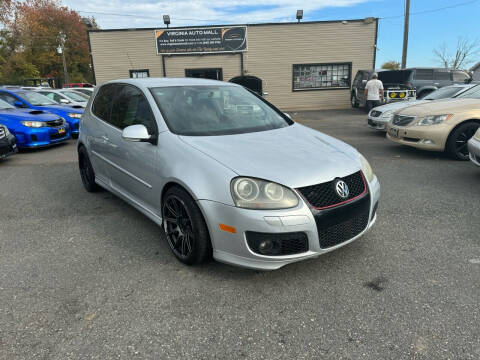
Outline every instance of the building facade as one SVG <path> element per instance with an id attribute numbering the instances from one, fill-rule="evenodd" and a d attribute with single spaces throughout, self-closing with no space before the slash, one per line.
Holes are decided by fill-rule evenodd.
<path id="1" fill-rule="evenodd" d="M 344 108 L 349 106 L 351 82 L 358 69 L 374 69 L 378 23 L 378 19 L 368 18 L 360 20 L 240 25 L 176 28 L 100 30 L 89 30 L 92 63 L 97 84 L 110 80 L 132 77 L 183 77 L 188 76 L 209 78 L 240 83 L 262 94 L 271 102 L 283 110 L 303 110 Z"/>

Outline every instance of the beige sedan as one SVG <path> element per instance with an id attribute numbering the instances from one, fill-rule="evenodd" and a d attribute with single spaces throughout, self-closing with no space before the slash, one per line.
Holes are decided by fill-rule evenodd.
<path id="1" fill-rule="evenodd" d="M 397 143 L 431 151 L 445 151 L 456 160 L 469 160 L 468 141 L 475 133 L 480 126 L 480 98 L 457 98 L 449 100 L 442 100 L 424 104 L 416 105 L 403 109 L 397 112 L 387 126 L 387 138 Z M 480 96 L 480 87 L 476 86 L 478 93 L 472 92 L 471 97 Z"/>

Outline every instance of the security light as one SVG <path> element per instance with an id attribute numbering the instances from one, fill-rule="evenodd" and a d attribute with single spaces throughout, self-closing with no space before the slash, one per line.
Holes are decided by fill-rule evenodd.
<path id="1" fill-rule="evenodd" d="M 296 17 L 296 18 L 298 21 L 299 23 L 300 21 L 303 17 L 303 10 L 297 10 Z"/>
<path id="2" fill-rule="evenodd" d="M 164 23 L 167 27 L 168 28 L 170 23 L 170 19 L 169 15 L 163 15 L 163 19 Z"/>

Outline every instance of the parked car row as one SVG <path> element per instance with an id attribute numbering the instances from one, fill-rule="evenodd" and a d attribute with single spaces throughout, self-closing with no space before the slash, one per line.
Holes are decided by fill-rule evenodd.
<path id="1" fill-rule="evenodd" d="M 433 92 L 422 100 L 408 101 L 401 103 L 383 105 L 372 109 L 369 113 L 367 123 L 370 128 L 377 130 L 386 131 L 388 139 L 397 143 L 429 151 L 444 151 L 455 160 L 472 160 L 475 164 L 480 165 L 480 85 L 464 84 L 466 85 L 455 85 L 442 88 Z"/>
<path id="2" fill-rule="evenodd" d="M 61 98 L 47 96 L 58 93 L 68 97 L 73 90 L 58 90 L 43 88 L 32 90 L 16 87 L 2 88 L 0 90 L 0 158 L 12 155 L 20 149 L 46 147 L 66 141 L 71 138 L 77 138 L 79 134 L 79 124 L 85 105 L 75 104 L 70 101 L 62 101 Z M 88 97 L 80 93 L 73 93 L 79 99 L 84 100 L 84 104 L 88 101 Z M 66 91 L 67 95 L 61 93 Z"/>

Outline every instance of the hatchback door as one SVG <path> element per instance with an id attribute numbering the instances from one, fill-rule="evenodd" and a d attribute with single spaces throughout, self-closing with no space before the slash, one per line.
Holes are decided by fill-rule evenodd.
<path id="1" fill-rule="evenodd" d="M 122 85 L 118 86 L 110 117 L 110 122 L 113 126 L 107 134 L 107 141 L 109 150 L 106 156 L 106 162 L 107 170 L 112 187 L 151 212 L 160 216 L 160 191 L 157 171 L 158 151 L 158 146 L 149 142 L 136 142 L 128 141 L 122 138 L 122 130 L 131 125 L 141 124 L 145 126 L 153 137 L 158 136 L 158 129 L 154 115 L 148 101 L 140 89 L 132 85 Z"/>

